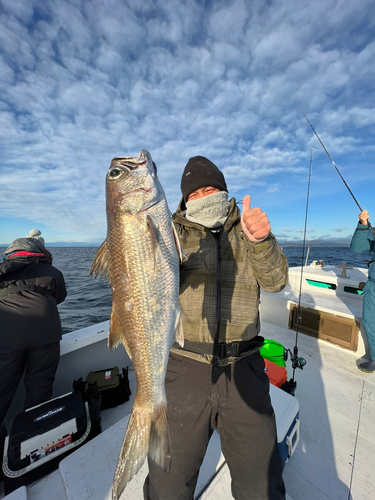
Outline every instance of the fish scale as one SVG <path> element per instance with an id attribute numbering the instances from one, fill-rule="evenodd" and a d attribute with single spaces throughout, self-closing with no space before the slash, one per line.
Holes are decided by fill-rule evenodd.
<path id="1" fill-rule="evenodd" d="M 144 266 L 144 261 L 139 257 L 151 252 L 151 247 L 147 238 L 135 237 L 133 231 L 129 237 L 125 248 L 131 248 L 135 250 L 131 253 L 127 252 L 125 259 L 127 263 L 132 262 L 132 268 L 133 274 L 137 277 L 136 281 L 129 277 L 132 287 L 129 291 L 132 292 L 121 299 L 133 303 L 134 311 L 138 311 L 138 315 L 131 314 L 122 306 L 124 317 L 122 322 L 127 330 L 132 331 L 136 328 L 140 330 L 136 338 L 137 342 L 134 348 L 139 348 L 139 341 L 151 344 L 160 338 L 159 332 L 165 330 L 166 326 L 163 322 L 163 317 L 154 310 L 151 314 L 153 308 L 150 302 L 154 302 L 156 297 L 156 304 L 160 303 L 157 297 L 160 288 L 169 289 L 170 285 L 169 274 L 157 272 L 156 276 L 154 271 L 149 269 L 151 266 Z M 144 283 L 147 283 L 149 287 L 146 295 L 142 288 Z M 161 345 L 160 353 L 165 353 L 165 346 Z M 123 223 L 129 228 L 131 224 L 129 220 Z M 148 380 L 143 374 L 138 374 L 143 377 L 139 381 Z M 121 288 L 121 285 L 115 284 L 116 288 Z M 116 249 L 116 240 L 113 245 Z M 115 268 L 119 264 L 115 262 Z M 149 352 L 148 345 L 146 352 Z M 174 272 L 178 271 L 178 267 Z M 144 371 L 144 364 L 142 368 Z"/>
<path id="2" fill-rule="evenodd" d="M 165 470 L 169 470 L 171 458 L 164 383 L 170 347 L 175 339 L 183 346 L 183 336 L 178 302 L 179 284 L 179 263 L 182 253 L 173 225 L 163 189 L 156 175 L 156 170 L 150 154 L 142 150 L 138 157 L 118 157 L 113 160 L 106 179 L 107 225 L 107 237 L 95 257 L 89 273 L 109 277 L 112 289 L 112 308 L 109 332 L 109 347 L 115 347 L 122 342 L 132 360 L 137 381 L 137 390 L 132 411 L 114 476 L 112 498 L 118 499 L 130 479 L 137 473 L 147 455 Z"/>

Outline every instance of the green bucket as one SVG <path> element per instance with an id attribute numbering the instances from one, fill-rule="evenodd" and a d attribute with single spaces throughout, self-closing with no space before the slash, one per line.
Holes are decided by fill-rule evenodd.
<path id="1" fill-rule="evenodd" d="M 279 366 L 286 367 L 286 364 L 284 360 L 284 349 L 285 349 L 283 345 L 273 340 L 268 339 L 264 339 L 264 344 L 260 351 L 261 356 L 266 359 L 273 362 Z"/>

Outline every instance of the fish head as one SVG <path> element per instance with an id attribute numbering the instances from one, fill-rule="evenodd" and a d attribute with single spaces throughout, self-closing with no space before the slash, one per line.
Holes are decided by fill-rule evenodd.
<path id="1" fill-rule="evenodd" d="M 156 166 L 152 159 L 151 155 L 147 150 L 142 150 L 137 157 L 125 156 L 115 157 L 112 161 L 106 176 L 106 198 L 107 212 L 124 212 L 137 213 L 145 210 L 154 205 L 165 197 L 163 189 L 158 179 Z"/>

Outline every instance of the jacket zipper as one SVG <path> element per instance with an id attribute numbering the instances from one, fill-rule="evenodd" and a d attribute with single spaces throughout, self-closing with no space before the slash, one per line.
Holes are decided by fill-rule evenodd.
<path id="1" fill-rule="evenodd" d="M 219 342 L 219 338 L 221 321 L 221 244 L 222 238 L 224 231 L 224 227 L 222 227 L 218 240 L 213 236 L 217 245 L 217 286 L 216 309 L 216 316 L 217 324 L 214 343 L 216 344 Z"/>
<path id="2" fill-rule="evenodd" d="M 216 310 L 216 330 L 215 335 L 214 344 L 218 344 L 220 331 L 221 319 L 221 265 L 221 245 L 222 239 L 224 232 L 224 228 L 227 221 L 234 210 L 236 205 L 234 205 L 232 209 L 228 214 L 227 218 L 222 227 L 220 233 L 218 240 L 212 233 L 210 229 L 200 224 L 196 223 L 199 226 L 203 226 L 204 230 L 209 232 L 214 240 L 217 246 L 217 281 L 216 279 L 217 287 Z M 214 356 L 213 360 L 213 364 L 217 366 L 217 356 Z"/>
<path id="3" fill-rule="evenodd" d="M 235 207 L 229 212 L 226 220 L 221 229 L 218 241 L 212 233 L 211 233 L 217 245 L 217 289 L 216 312 L 217 328 L 216 330 L 214 343 L 217 344 L 219 343 L 219 339 L 221 322 L 221 258 L 222 258 L 221 254 L 221 250 L 222 236 L 223 238 L 225 224 L 232 213 Z M 214 360 L 214 364 L 217 364 L 217 358 L 215 355 Z"/>

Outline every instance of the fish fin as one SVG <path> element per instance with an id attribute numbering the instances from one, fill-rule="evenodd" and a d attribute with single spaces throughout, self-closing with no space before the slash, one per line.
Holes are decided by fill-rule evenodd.
<path id="1" fill-rule="evenodd" d="M 160 235 L 158 227 L 155 225 L 150 215 L 147 215 L 147 222 L 149 230 L 150 231 L 153 250 L 154 260 L 154 270 L 156 270 L 156 257 L 158 249 Z"/>
<path id="2" fill-rule="evenodd" d="M 182 320 L 181 315 L 179 312 L 177 323 L 175 332 L 175 336 L 174 341 L 177 342 L 182 348 L 184 345 L 184 336 Z"/>
<path id="3" fill-rule="evenodd" d="M 137 473 L 143 464 L 147 455 L 149 444 L 151 421 L 150 415 L 133 407 L 133 411 L 131 414 L 114 475 L 112 490 L 112 500 L 119 500 L 121 494 L 127 484 Z"/>
<path id="4" fill-rule="evenodd" d="M 108 346 L 110 350 L 118 346 L 119 343 L 123 342 L 124 335 L 123 337 L 122 332 L 122 330 L 117 318 L 116 313 L 113 306 L 112 307 L 110 319 L 109 329 Z"/>
<path id="5" fill-rule="evenodd" d="M 100 274 L 102 279 L 106 279 L 110 283 L 109 271 L 108 273 L 107 252 L 107 248 L 106 241 L 105 239 L 99 248 L 96 253 L 92 264 L 89 273 L 92 277 L 93 274 L 95 278 Z"/>
<path id="6" fill-rule="evenodd" d="M 171 463 L 170 437 L 169 434 L 166 405 L 164 405 L 155 410 L 152 416 L 149 447 L 148 452 L 149 457 L 166 472 L 169 472 Z"/>
<path id="7" fill-rule="evenodd" d="M 187 260 L 187 258 L 181 246 L 177 232 L 173 223 L 172 224 L 172 230 L 175 243 L 178 255 L 179 255 L 179 259 L 180 263 L 181 263 Z"/>

